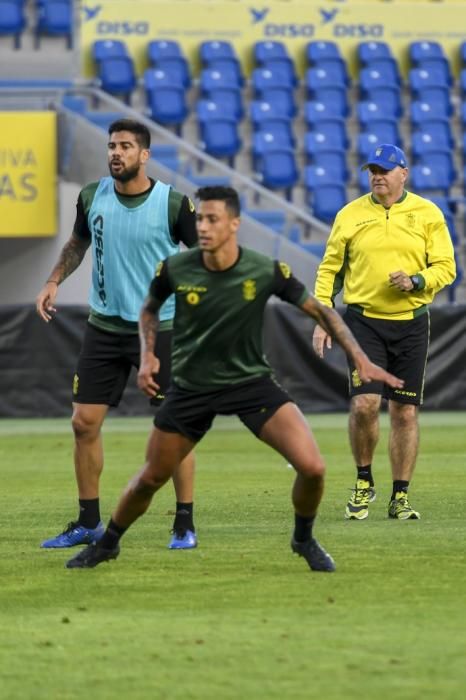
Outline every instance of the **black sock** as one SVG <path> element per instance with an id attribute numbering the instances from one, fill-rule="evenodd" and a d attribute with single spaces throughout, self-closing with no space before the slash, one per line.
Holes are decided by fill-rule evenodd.
<path id="1" fill-rule="evenodd" d="M 369 482 L 370 486 L 374 486 L 374 483 L 371 471 L 371 464 L 362 466 L 357 465 L 357 479 L 365 480 Z"/>
<path id="2" fill-rule="evenodd" d="M 99 543 L 103 548 L 108 549 L 114 549 L 118 543 L 121 538 L 128 528 L 119 526 L 111 518 L 106 530 Z"/>
<path id="3" fill-rule="evenodd" d="M 402 492 L 407 493 L 409 485 L 409 481 L 399 480 L 394 480 L 393 482 L 393 486 L 392 499 L 394 499 L 396 493 Z"/>
<path id="4" fill-rule="evenodd" d="M 193 521 L 193 503 L 188 503 L 176 502 L 176 513 L 173 528 L 174 531 L 184 531 L 189 530 L 195 533 L 195 529 Z"/>
<path id="5" fill-rule="evenodd" d="M 93 529 L 100 523 L 100 510 L 99 497 L 94 499 L 79 499 L 79 510 L 78 523 L 86 528 Z"/>
<path id="6" fill-rule="evenodd" d="M 295 512 L 295 522 L 294 537 L 295 541 L 300 542 L 304 542 L 310 540 L 312 536 L 312 529 L 315 518 L 315 516 L 301 516 Z"/>

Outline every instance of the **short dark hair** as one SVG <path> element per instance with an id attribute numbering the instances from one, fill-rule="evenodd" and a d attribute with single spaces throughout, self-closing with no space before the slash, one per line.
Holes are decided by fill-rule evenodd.
<path id="1" fill-rule="evenodd" d="M 151 137 L 149 129 L 143 124 L 135 120 L 129 119 L 119 119 L 110 124 L 108 131 L 109 136 L 114 132 L 127 131 L 135 135 L 137 143 L 144 149 L 149 149 L 151 144 Z"/>
<path id="2" fill-rule="evenodd" d="M 195 194 L 196 197 L 201 201 L 210 201 L 215 200 L 224 201 L 227 209 L 236 217 L 240 216 L 241 207 L 238 192 L 234 189 L 235 188 L 217 185 L 212 186 L 207 186 L 199 188 Z"/>

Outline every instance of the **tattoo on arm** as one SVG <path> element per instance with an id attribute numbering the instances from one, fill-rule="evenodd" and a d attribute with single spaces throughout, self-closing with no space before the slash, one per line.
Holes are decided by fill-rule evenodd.
<path id="1" fill-rule="evenodd" d="M 159 323 L 158 310 L 159 306 L 149 297 L 146 301 L 141 311 L 139 319 L 139 334 L 141 349 L 141 353 L 150 352 L 154 351 Z"/>
<path id="2" fill-rule="evenodd" d="M 70 275 L 74 272 L 81 263 L 91 242 L 84 240 L 72 235 L 63 248 L 61 252 L 57 263 L 48 277 L 53 279 L 59 284 L 65 280 Z"/>
<path id="3" fill-rule="evenodd" d="M 334 338 L 345 351 L 351 355 L 360 349 L 359 345 L 348 327 L 336 311 L 322 305 L 320 310 L 319 318 L 317 318 L 319 325 L 323 327 L 326 332 Z"/>

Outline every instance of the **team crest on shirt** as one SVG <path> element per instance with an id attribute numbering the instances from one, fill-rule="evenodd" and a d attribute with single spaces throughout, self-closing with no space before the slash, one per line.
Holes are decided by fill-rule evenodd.
<path id="1" fill-rule="evenodd" d="M 79 377 L 76 373 L 73 378 L 72 391 L 73 395 L 77 395 L 79 387 Z"/>
<path id="2" fill-rule="evenodd" d="M 257 293 L 256 284 L 257 283 L 253 280 L 250 279 L 243 282 L 243 298 L 247 301 L 251 301 L 255 299 Z"/>
<path id="3" fill-rule="evenodd" d="M 197 305 L 200 301 L 200 297 L 198 293 L 196 292 L 189 292 L 186 296 L 186 300 L 188 304 L 193 305 Z"/>
<path id="4" fill-rule="evenodd" d="M 290 266 L 283 262 L 279 262 L 279 266 L 284 278 L 289 279 L 291 275 L 291 270 Z"/>
<path id="5" fill-rule="evenodd" d="M 189 210 L 192 212 L 196 211 L 195 210 L 195 206 L 191 199 L 188 196 L 188 200 Z"/>
<path id="6" fill-rule="evenodd" d="M 355 387 L 359 387 L 363 385 L 358 372 L 356 368 L 352 373 L 351 376 L 352 385 Z"/>
<path id="7" fill-rule="evenodd" d="M 415 224 L 416 218 L 414 213 L 410 212 L 406 214 L 406 220 L 407 224 L 409 227 L 413 227 Z"/>

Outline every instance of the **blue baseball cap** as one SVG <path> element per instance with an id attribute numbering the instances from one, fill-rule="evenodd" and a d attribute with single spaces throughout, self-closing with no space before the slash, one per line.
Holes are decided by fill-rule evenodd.
<path id="1" fill-rule="evenodd" d="M 396 167 L 407 168 L 407 160 L 403 150 L 392 144 L 381 144 L 376 147 L 368 160 L 361 168 L 363 171 L 367 169 L 372 165 L 376 165 L 386 170 L 392 170 Z"/>

